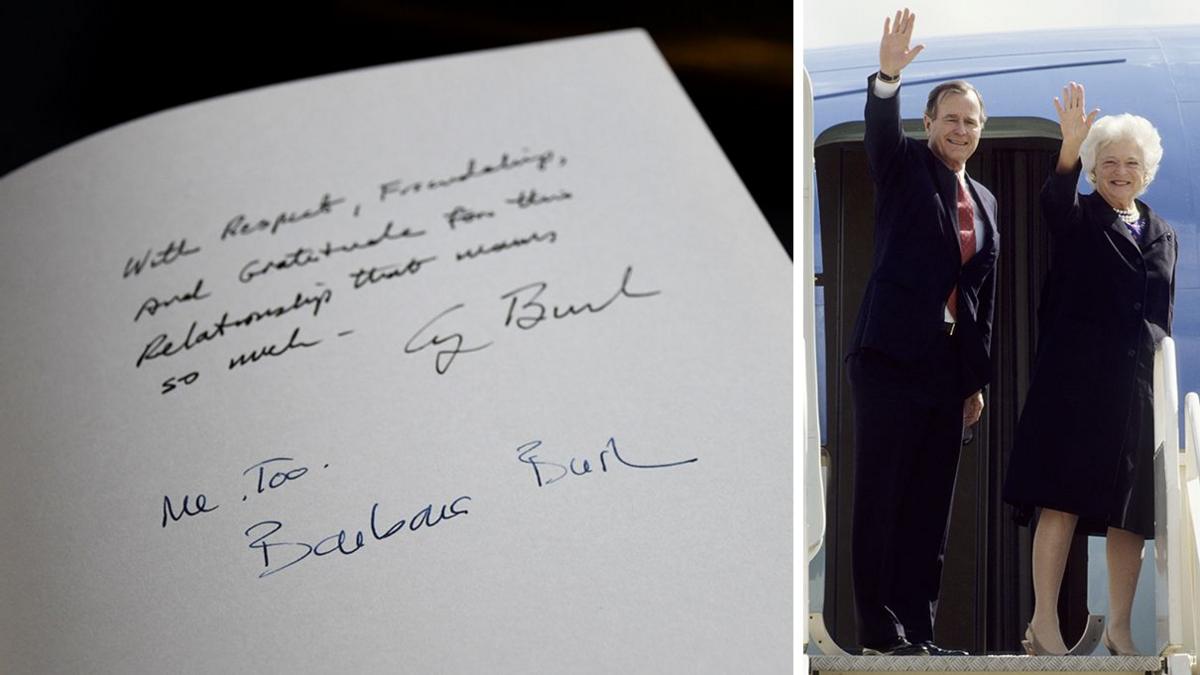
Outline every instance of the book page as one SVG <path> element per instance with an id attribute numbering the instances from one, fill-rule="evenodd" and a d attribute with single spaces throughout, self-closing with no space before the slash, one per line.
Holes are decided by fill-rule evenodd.
<path id="1" fill-rule="evenodd" d="M 26 166 L 0 181 L 0 532 L 0 663 L 4 672 L 380 672 L 444 673 L 781 672 L 791 665 L 791 267 L 787 256 L 645 32 L 627 31 L 382 67 L 279 85 L 178 108 L 108 130 Z"/>

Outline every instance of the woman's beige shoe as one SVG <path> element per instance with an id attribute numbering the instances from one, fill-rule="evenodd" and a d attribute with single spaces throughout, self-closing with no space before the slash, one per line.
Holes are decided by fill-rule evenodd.
<path id="1" fill-rule="evenodd" d="M 1138 655 L 1137 652 L 1123 652 L 1113 643 L 1108 634 L 1107 627 L 1106 627 L 1102 637 L 1102 643 L 1112 656 L 1134 656 Z"/>
<path id="2" fill-rule="evenodd" d="M 1065 656 L 1067 652 L 1055 652 L 1049 650 L 1037 640 L 1036 636 L 1032 630 L 1032 625 L 1029 624 L 1025 633 L 1025 639 L 1021 642 L 1028 656 Z"/>

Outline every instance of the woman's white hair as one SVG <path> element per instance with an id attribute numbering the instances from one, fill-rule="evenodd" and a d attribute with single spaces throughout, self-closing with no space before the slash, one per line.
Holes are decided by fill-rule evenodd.
<path id="1" fill-rule="evenodd" d="M 1084 174 L 1089 184 L 1095 185 L 1095 171 L 1096 155 L 1101 148 L 1115 141 L 1131 140 L 1142 150 L 1143 160 L 1144 180 L 1140 194 L 1144 192 L 1156 175 L 1163 153 L 1160 135 L 1151 122 L 1142 117 L 1126 113 L 1102 117 L 1095 122 L 1081 146 L 1080 151 Z"/>

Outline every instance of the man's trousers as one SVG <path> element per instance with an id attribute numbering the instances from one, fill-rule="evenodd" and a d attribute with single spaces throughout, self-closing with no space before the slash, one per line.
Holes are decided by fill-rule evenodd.
<path id="1" fill-rule="evenodd" d="M 852 544 L 853 576 L 860 644 L 871 647 L 885 646 L 904 636 L 913 644 L 933 640 L 933 624 L 937 606 L 948 523 L 963 433 L 963 398 L 960 388 L 960 359 L 956 337 L 942 334 L 927 360 L 913 364 L 900 363 L 877 351 L 862 348 L 847 359 L 854 414 L 854 503 Z"/>

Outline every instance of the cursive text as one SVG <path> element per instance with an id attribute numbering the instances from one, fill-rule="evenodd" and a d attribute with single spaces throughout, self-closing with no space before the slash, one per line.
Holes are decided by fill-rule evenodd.
<path id="1" fill-rule="evenodd" d="M 245 214 L 239 214 L 229 221 L 222 232 L 220 237 L 222 241 L 229 237 L 240 236 L 266 231 L 274 236 L 282 225 L 294 223 L 332 213 L 334 206 L 345 202 L 345 198 L 333 198 L 327 193 L 322 196 L 318 205 L 314 208 L 296 212 L 281 212 L 272 219 L 247 220 Z"/>
<path id="2" fill-rule="evenodd" d="M 345 528 L 314 543 L 273 539 L 284 528 L 284 522 L 277 520 L 266 520 L 256 523 L 245 530 L 244 535 L 253 539 L 248 546 L 261 552 L 263 567 L 257 577 L 262 578 L 275 574 L 295 565 L 312 556 L 320 557 L 336 553 L 346 556 L 352 555 L 371 543 L 383 541 L 406 529 L 414 533 L 423 528 L 432 528 L 443 522 L 468 513 L 464 503 L 472 500 L 470 496 L 463 495 L 435 509 L 431 502 L 407 519 L 402 518 L 392 522 L 385 519 L 380 520 L 378 502 L 374 503 L 370 512 L 368 528 L 355 531 L 351 535 Z"/>
<path id="3" fill-rule="evenodd" d="M 366 240 L 335 244 L 327 241 L 322 247 L 301 247 L 277 259 L 265 261 L 254 259 L 245 264 L 239 272 L 238 279 L 243 283 L 248 283 L 274 270 L 285 270 L 302 267 L 319 262 L 336 254 L 352 252 L 377 246 L 383 242 L 423 236 L 426 231 L 413 229 L 406 227 L 398 232 L 394 231 L 394 222 L 389 221 L 380 235 Z"/>
<path id="4" fill-rule="evenodd" d="M 523 444 L 517 448 L 518 461 L 530 466 L 538 488 L 548 486 L 568 476 L 584 476 L 595 472 L 606 473 L 612 468 L 621 466 L 633 469 L 658 469 L 675 467 L 696 462 L 698 458 L 694 457 L 689 459 L 663 463 L 636 463 L 623 458 L 614 438 L 610 437 L 604 450 L 600 451 L 598 458 L 598 468 L 588 457 L 580 458 L 572 456 L 565 464 L 541 459 L 533 452 L 542 446 L 541 440 L 533 440 Z"/>
<path id="5" fill-rule="evenodd" d="M 607 309 L 618 299 L 624 297 L 634 299 L 651 297 L 660 294 L 659 290 L 638 292 L 629 290 L 629 286 L 633 271 L 632 266 L 628 266 L 625 270 L 620 287 L 612 296 L 600 303 L 587 302 L 580 305 L 569 304 L 548 306 L 539 301 L 548 284 L 541 282 L 527 284 L 502 295 L 501 299 L 511 298 L 504 326 L 514 325 L 523 330 L 530 330 L 549 318 L 564 319 L 584 313 L 598 313 Z"/>
<path id="6" fill-rule="evenodd" d="M 129 257 L 124 270 L 123 278 L 139 275 L 142 271 L 148 267 L 152 269 L 170 264 L 183 257 L 198 253 L 202 250 L 198 246 L 188 247 L 186 238 L 171 242 L 161 250 L 148 249 L 144 255 L 139 258 Z"/>
<path id="7" fill-rule="evenodd" d="M 165 300 L 161 300 L 155 297 L 151 297 L 144 302 L 135 315 L 134 322 L 138 321 L 144 313 L 153 317 L 158 310 L 171 306 L 176 303 L 201 300 L 210 297 L 211 293 L 206 293 L 202 290 L 204 279 L 202 278 L 198 280 L 193 289 L 184 293 L 174 295 L 170 298 Z"/>
<path id="8" fill-rule="evenodd" d="M 451 343 L 449 347 L 437 351 L 435 358 L 435 371 L 440 375 L 445 373 L 459 354 L 477 352 L 491 345 L 491 342 L 472 347 L 464 347 L 464 336 L 459 333 L 451 333 L 446 336 L 442 336 L 435 333 L 426 338 L 426 333 L 434 323 L 446 315 L 465 306 L 461 303 L 444 310 L 420 328 L 405 344 L 404 349 L 405 354 L 414 354 L 430 346 L 438 347 L 447 342 Z M 420 343 L 421 338 L 426 341 Z"/>

